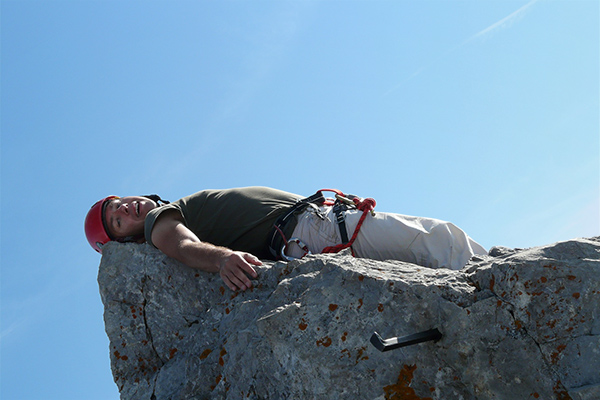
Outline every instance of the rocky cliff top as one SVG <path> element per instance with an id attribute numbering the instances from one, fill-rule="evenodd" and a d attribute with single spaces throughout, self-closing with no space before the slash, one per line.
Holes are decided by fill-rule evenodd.
<path id="1" fill-rule="evenodd" d="M 259 276 L 253 289 L 239 294 L 228 290 L 218 276 L 187 268 L 147 245 L 110 243 L 105 247 L 98 278 L 105 314 L 113 375 L 123 399 L 413 399 L 600 399 L 600 238 L 574 240 L 528 249 L 493 248 L 488 256 L 475 258 L 463 270 L 429 269 L 397 261 L 384 262 L 354 258 L 347 253 L 311 256 L 288 263 L 268 263 L 258 268 Z M 437 327 L 443 338 L 382 353 L 368 341 L 375 330 L 384 338 L 408 335 Z"/>

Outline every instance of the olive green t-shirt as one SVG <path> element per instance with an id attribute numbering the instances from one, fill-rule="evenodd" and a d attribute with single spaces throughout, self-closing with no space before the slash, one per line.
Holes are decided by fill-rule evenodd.
<path id="1" fill-rule="evenodd" d="M 248 252 L 262 259 L 269 259 L 273 258 L 268 249 L 274 224 L 278 218 L 288 210 L 301 196 L 274 189 L 263 187 L 248 187 L 223 190 L 204 190 L 171 203 L 151 210 L 145 218 L 145 239 L 152 245 L 151 235 L 154 224 L 160 215 L 167 210 L 174 209 L 178 210 L 181 214 L 187 227 L 202 241 L 240 251 Z"/>

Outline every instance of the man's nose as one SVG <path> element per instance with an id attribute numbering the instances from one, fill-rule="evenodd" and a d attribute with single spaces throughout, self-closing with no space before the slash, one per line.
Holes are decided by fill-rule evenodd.
<path id="1" fill-rule="evenodd" d="M 128 214 L 128 205 L 126 204 L 122 204 L 119 206 L 119 210 L 124 214 Z"/>

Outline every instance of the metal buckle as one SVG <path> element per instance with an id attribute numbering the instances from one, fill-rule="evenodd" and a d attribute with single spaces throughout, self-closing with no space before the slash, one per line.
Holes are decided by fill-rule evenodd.
<path id="1" fill-rule="evenodd" d="M 285 255 L 285 250 L 288 248 L 289 244 L 293 242 L 297 244 L 305 253 L 304 254 L 301 258 L 307 255 L 308 254 L 312 254 L 308 248 L 309 247 L 298 238 L 292 238 L 288 240 L 288 242 L 282 247 L 280 256 L 281 255 L 282 259 L 289 261 L 292 261 L 298 259 L 293 257 Z"/>
<path id="2" fill-rule="evenodd" d="M 352 207 L 356 207 L 356 205 L 353 200 L 339 194 L 336 194 L 335 197 L 336 199 L 340 201 L 340 202 Z"/>
<path id="3" fill-rule="evenodd" d="M 336 222 L 338 225 L 344 222 L 346 218 L 346 215 L 344 210 L 339 210 L 335 212 Z"/>

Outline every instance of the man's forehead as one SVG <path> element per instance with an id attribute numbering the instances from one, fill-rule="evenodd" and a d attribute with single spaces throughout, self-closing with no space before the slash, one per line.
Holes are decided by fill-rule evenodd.
<path id="1" fill-rule="evenodd" d="M 103 221 L 104 227 L 107 232 L 112 240 L 112 234 L 110 229 L 113 222 L 112 213 L 115 205 L 115 201 L 119 202 L 121 198 L 115 197 L 108 200 L 105 204 L 103 210 Z"/>

